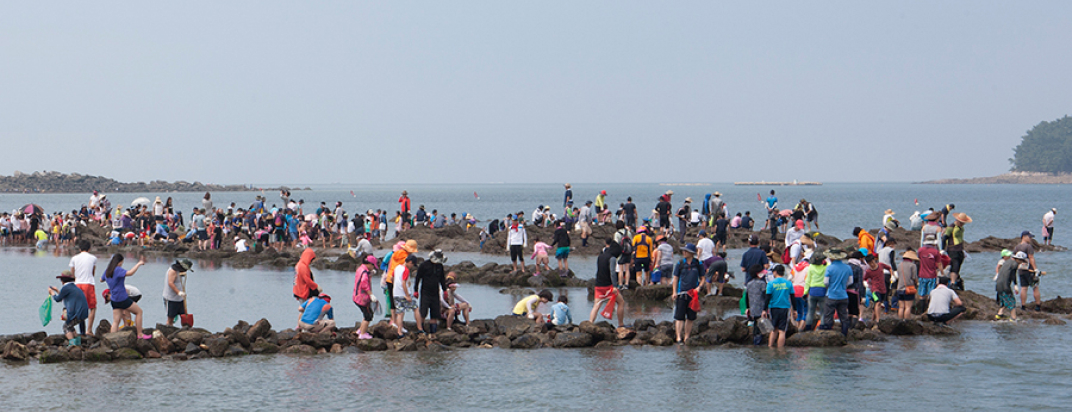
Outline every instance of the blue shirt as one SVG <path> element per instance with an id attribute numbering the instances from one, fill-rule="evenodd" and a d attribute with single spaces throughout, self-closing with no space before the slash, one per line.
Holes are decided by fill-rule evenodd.
<path id="1" fill-rule="evenodd" d="M 766 294 L 771 295 L 768 306 L 771 308 L 782 308 L 787 309 L 791 307 L 791 296 L 794 290 L 792 282 L 791 282 L 784 278 L 778 278 L 767 284 L 766 289 Z"/>
<path id="2" fill-rule="evenodd" d="M 778 201 L 777 197 L 773 196 L 771 196 L 766 199 L 767 207 L 769 208 L 767 209 L 772 208 L 776 205 Z"/>
<path id="3" fill-rule="evenodd" d="M 68 319 L 87 319 L 89 311 L 87 301 L 83 292 L 72 282 L 63 285 L 57 295 L 53 296 L 53 299 L 58 302 L 63 302 L 67 311 Z"/>
<path id="4" fill-rule="evenodd" d="M 698 259 L 694 258 L 690 264 L 687 259 L 683 259 L 677 263 L 674 268 L 673 277 L 678 277 L 678 293 L 684 292 L 695 289 L 699 286 L 699 280 L 703 270 L 702 264 Z"/>
<path id="5" fill-rule="evenodd" d="M 323 309 L 328 303 L 324 300 L 318 297 L 317 297 L 310 301 L 303 302 L 301 306 L 304 310 L 300 320 L 304 323 L 309 324 L 315 324 L 320 319 Z M 328 319 L 333 319 L 333 308 L 329 308 L 326 314 Z"/>
<path id="6" fill-rule="evenodd" d="M 842 261 L 834 261 L 828 265 L 823 276 L 828 279 L 827 290 L 827 299 L 840 300 L 848 299 L 846 288 L 851 282 L 852 276 L 852 269 Z"/>
<path id="7" fill-rule="evenodd" d="M 113 272 L 113 276 L 111 277 L 104 276 L 103 282 L 104 280 L 109 287 L 111 295 L 110 299 L 114 302 L 122 302 L 128 299 L 129 297 L 126 290 L 125 283 L 125 279 L 127 271 L 121 267 L 116 267 Z"/>
<path id="8" fill-rule="evenodd" d="M 741 261 L 741 267 L 743 272 L 747 273 L 748 268 L 754 265 L 766 265 L 770 263 L 766 255 L 760 248 L 752 247 L 743 254 Z"/>
<path id="9" fill-rule="evenodd" d="M 561 302 L 556 302 L 551 308 L 553 317 L 551 322 L 556 325 L 565 325 L 572 324 L 573 321 L 570 309 L 565 303 Z"/>

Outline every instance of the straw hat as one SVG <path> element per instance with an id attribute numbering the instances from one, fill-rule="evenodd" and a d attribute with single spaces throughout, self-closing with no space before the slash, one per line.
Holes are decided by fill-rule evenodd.
<path id="1" fill-rule="evenodd" d="M 891 209 L 886 209 L 884 213 L 888 215 L 893 215 L 896 213 Z"/>
<path id="2" fill-rule="evenodd" d="M 723 194 L 719 193 L 721 192 L 715 191 L 713 195 L 716 197 L 719 197 Z"/>
<path id="3" fill-rule="evenodd" d="M 833 248 L 826 251 L 824 255 L 828 258 L 832 260 L 841 260 L 845 259 L 848 255 L 843 249 Z"/>
<path id="4" fill-rule="evenodd" d="M 672 195 L 675 193 L 671 190 L 668 190 L 664 193 L 667 195 Z"/>
<path id="5" fill-rule="evenodd" d="M 570 189 L 572 187 L 570 183 L 565 183 L 564 186 L 566 189 Z"/>
<path id="6" fill-rule="evenodd" d="M 406 241 L 402 248 L 403 249 L 410 253 L 416 253 L 418 249 L 416 240 L 411 239 Z"/>
<path id="7" fill-rule="evenodd" d="M 691 197 L 686 197 L 685 202 L 686 203 L 691 203 L 692 201 Z"/>
<path id="8" fill-rule="evenodd" d="M 917 261 L 919 261 L 919 258 L 916 252 L 910 250 L 903 252 L 903 258 L 906 259 Z"/>
<path id="9" fill-rule="evenodd" d="M 963 223 L 970 223 L 973 221 L 971 217 L 964 213 L 957 213 L 953 215 L 955 219 L 956 220 Z"/>

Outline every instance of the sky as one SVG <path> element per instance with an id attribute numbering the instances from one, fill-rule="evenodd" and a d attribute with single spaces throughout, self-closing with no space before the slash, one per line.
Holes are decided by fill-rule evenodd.
<path id="1" fill-rule="evenodd" d="M 121 181 L 180 180 L 229 184 L 654 182 L 809 181 L 834 182 L 907 181 L 996 175 L 1007 171 L 1014 146 L 1031 126 L 1072 114 L 1072 53 L 1068 53 L 1072 1 L 999 2 L 971 1 L 809 2 L 613 1 L 555 2 L 456 1 L 324 2 L 241 1 L 103 2 L 7 2 L 0 7 L 0 140 L 7 148 L 0 174 L 49 170 L 107 176 Z"/>

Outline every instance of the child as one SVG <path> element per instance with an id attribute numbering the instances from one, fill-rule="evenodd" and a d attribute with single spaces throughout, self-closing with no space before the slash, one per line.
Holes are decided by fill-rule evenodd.
<path id="1" fill-rule="evenodd" d="M 51 285 L 48 289 L 50 296 L 57 302 L 63 302 L 65 306 L 66 317 L 63 329 L 68 340 L 68 346 L 80 346 L 81 342 L 81 336 L 85 334 L 85 330 L 86 326 L 85 321 L 88 316 L 89 312 L 88 306 L 85 294 L 73 283 L 75 279 L 72 270 L 66 270 L 56 277 L 61 281 L 62 285 L 61 289 L 57 289 Z M 79 331 L 79 336 L 75 336 L 74 329 L 77 324 Z"/>
<path id="2" fill-rule="evenodd" d="M 748 307 L 746 310 L 746 316 L 752 324 L 753 328 L 753 344 L 757 346 L 761 344 L 762 338 L 759 327 L 758 322 L 763 312 L 765 312 L 767 283 L 760 274 L 764 270 L 762 265 L 756 264 L 748 268 L 746 280 L 746 292 Z"/>
<path id="3" fill-rule="evenodd" d="M 394 310 L 392 313 L 392 322 L 397 329 L 400 336 L 405 334 L 407 331 L 403 326 L 405 311 L 416 309 L 416 302 L 410 292 L 411 275 L 416 273 L 416 269 L 420 258 L 411 254 L 405 259 L 404 264 L 397 265 L 394 269 L 392 298 L 394 306 Z"/>
<path id="4" fill-rule="evenodd" d="M 568 306 L 568 298 L 564 295 L 560 295 L 557 300 L 557 302 L 551 308 L 552 313 L 550 321 L 547 327 L 567 325 L 572 324 L 573 321 L 571 312 Z"/>
<path id="5" fill-rule="evenodd" d="M 335 326 L 333 313 L 333 309 L 330 304 L 331 298 L 329 295 L 322 293 L 317 296 L 310 296 L 299 308 L 300 315 L 297 329 L 303 331 L 314 333 L 318 333 L 324 330 L 329 330 Z M 322 318 L 327 317 L 327 319 Z"/>
<path id="6" fill-rule="evenodd" d="M 529 258 L 535 260 L 536 264 L 536 271 L 532 276 L 536 276 L 540 275 L 540 267 L 542 266 L 544 271 L 550 271 L 549 266 L 549 262 L 548 251 L 551 247 L 537 237 L 534 237 L 535 242 L 533 255 Z"/>
<path id="7" fill-rule="evenodd" d="M 550 291 L 545 289 L 537 294 L 531 295 L 519 301 L 515 306 L 512 312 L 513 316 L 525 316 L 536 321 L 538 323 L 545 323 L 544 316 L 536 311 L 540 304 L 544 304 L 549 302 L 553 299 L 553 295 Z"/>
<path id="8" fill-rule="evenodd" d="M 446 315 L 446 328 L 450 329 L 457 315 L 461 314 L 466 325 L 470 320 L 471 304 L 463 297 L 456 292 L 458 286 L 454 272 L 449 272 L 446 278 L 448 284 L 448 288 L 443 294 L 443 298 L 442 307 L 447 308 Z"/>
<path id="9" fill-rule="evenodd" d="M 792 309 L 791 299 L 794 293 L 794 285 L 787 278 L 784 266 L 779 265 L 774 267 L 773 271 L 776 277 L 772 282 L 766 284 L 765 292 L 768 304 L 764 314 L 769 317 L 774 328 L 769 337 L 768 347 L 782 349 L 785 344 L 786 334 Z"/>

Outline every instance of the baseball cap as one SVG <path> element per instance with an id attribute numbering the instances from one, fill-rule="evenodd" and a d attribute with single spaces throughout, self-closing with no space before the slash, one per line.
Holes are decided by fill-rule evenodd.
<path id="1" fill-rule="evenodd" d="M 1027 236 L 1031 238 L 1032 238 L 1036 237 L 1029 231 L 1026 230 L 1021 233 L 1021 237 Z"/>

